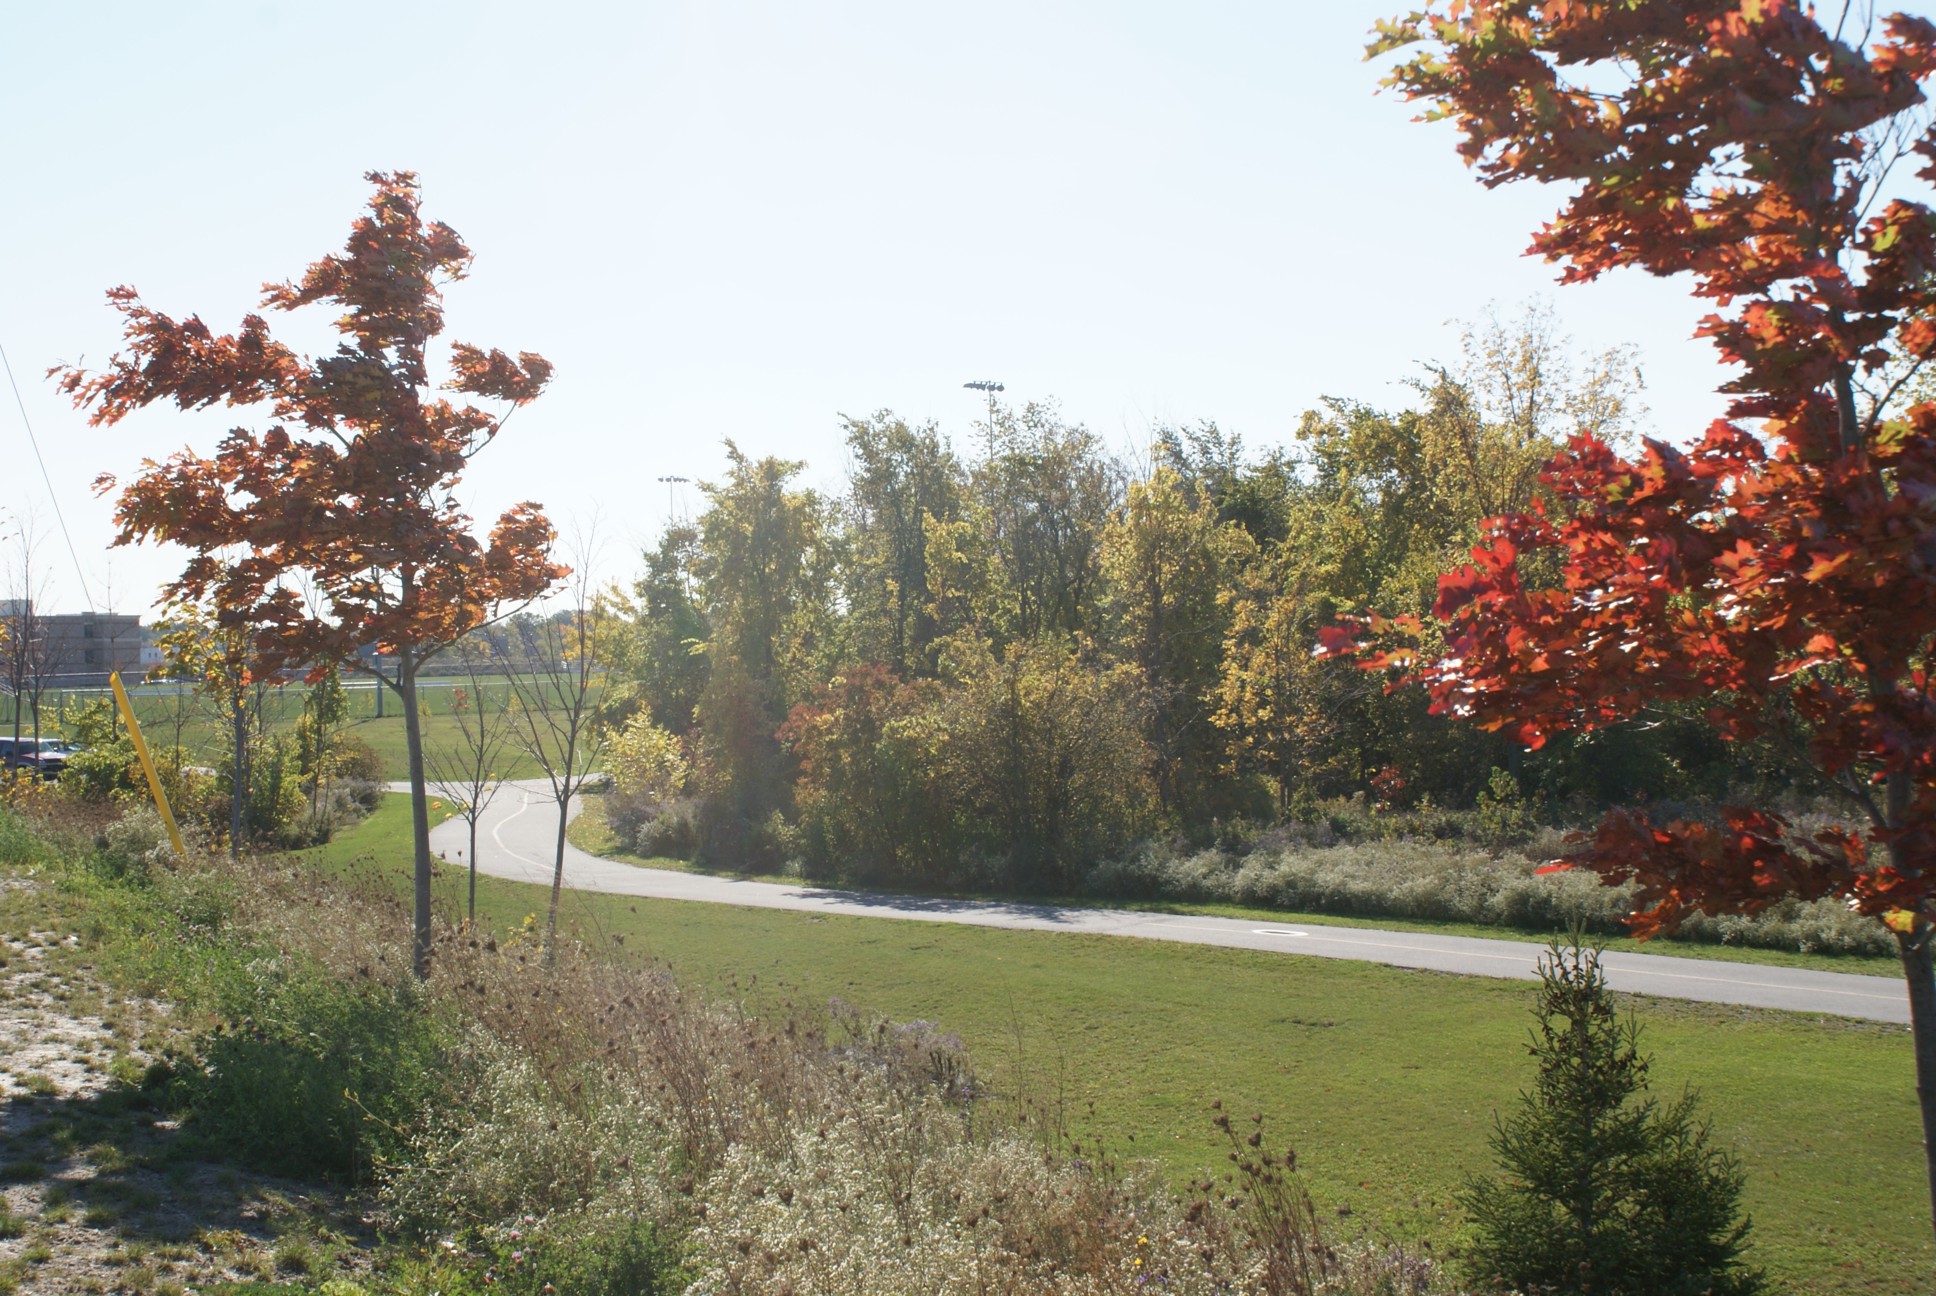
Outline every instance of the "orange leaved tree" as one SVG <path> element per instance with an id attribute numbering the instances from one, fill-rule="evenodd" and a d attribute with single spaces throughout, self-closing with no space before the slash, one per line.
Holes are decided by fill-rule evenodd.
<path id="1" fill-rule="evenodd" d="M 1872 26 L 1852 4 L 1829 26 L 1796 0 L 1685 0 L 1677 4 L 1530 0 L 1443 0 L 1383 28 L 1371 50 L 1406 49 L 1388 83 L 1462 130 L 1461 151 L 1489 186 L 1528 178 L 1563 185 L 1569 197 L 1531 245 L 1575 282 L 1621 266 L 1687 277 L 1714 309 L 1701 326 L 1733 369 L 1729 412 L 1686 447 L 1648 440 L 1632 455 L 1582 433 L 1545 470 L 1552 501 L 1493 521 L 1470 566 L 1440 581 L 1432 636 L 1413 626 L 1379 625 L 1369 663 L 1399 667 L 1430 690 L 1436 708 L 1540 745 L 1554 732 L 1620 723 L 1665 703 L 1701 706 L 1723 737 L 1779 744 L 1820 788 L 1842 797 L 1850 825 L 1809 834 L 1764 808 L 1726 806 L 1710 819 L 1660 822 L 1635 810 L 1608 815 L 1582 861 L 1612 882 L 1635 881 L 1640 934 L 1669 930 L 1688 912 L 1754 912 L 1786 897 L 1839 898 L 1893 930 L 1906 979 L 1932 1195 L 1936 1201 L 1936 994 L 1931 945 L 1936 913 L 1936 701 L 1929 672 L 1936 645 L 1936 407 L 1921 371 L 1936 351 L 1936 211 L 1914 194 L 1936 176 L 1936 148 L 1922 86 L 1936 68 L 1936 25 L 1896 16 Z M 1369 646 L 1347 629 L 1329 647 Z"/>
<path id="2" fill-rule="evenodd" d="M 213 607 L 221 624 L 250 629 L 266 669 L 296 668 L 318 677 L 334 662 L 372 676 L 399 695 L 406 731 L 415 845 L 414 966 L 426 973 L 430 946 L 430 852 L 417 679 L 429 660 L 508 603 L 530 600 L 564 574 L 549 558 L 554 532 L 538 506 L 525 502 L 504 513 L 484 540 L 455 500 L 455 488 L 472 457 L 495 438 L 509 412 L 539 395 L 552 369 L 542 357 L 449 344 L 447 382 L 433 387 L 428 349 L 444 328 L 441 288 L 467 275 L 472 253 L 450 226 L 423 220 L 413 173 L 369 173 L 375 193 L 341 252 L 313 263 L 299 281 L 265 285 L 263 305 L 280 312 L 320 303 L 336 308 L 341 343 L 328 356 L 302 357 L 274 339 L 262 315 L 248 314 L 234 334 L 217 335 L 194 315 L 179 321 L 147 306 L 131 287 L 114 288 L 108 298 L 124 318 L 124 348 L 103 370 L 57 369 L 61 388 L 101 426 L 157 401 L 192 410 L 220 405 L 251 410 L 257 425 L 230 430 L 211 457 L 183 450 L 160 462 L 149 460 L 117 496 L 118 543 L 165 539 L 191 553 L 167 595 Z"/>

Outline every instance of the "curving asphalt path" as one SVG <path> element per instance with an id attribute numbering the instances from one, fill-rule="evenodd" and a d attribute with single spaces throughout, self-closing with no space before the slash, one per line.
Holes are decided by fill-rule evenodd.
<path id="1" fill-rule="evenodd" d="M 1543 945 L 1530 942 L 1372 929 L 1038 904 L 926 898 L 770 883 L 640 867 L 598 857 L 567 844 L 563 884 L 572 889 L 623 895 L 926 922 L 1144 938 L 1362 961 L 1455 974 L 1531 980 Z M 1902 1023 L 1908 1022 L 1907 990 L 1893 978 L 1670 956 L 1607 952 L 1601 961 L 1615 990 L 1675 998 Z M 550 885 L 556 833 L 555 797 L 544 780 L 522 780 L 504 785 L 480 823 L 479 870 L 492 877 Z M 432 848 L 449 862 L 462 862 L 468 837 L 462 819 L 452 819 L 432 830 Z"/>

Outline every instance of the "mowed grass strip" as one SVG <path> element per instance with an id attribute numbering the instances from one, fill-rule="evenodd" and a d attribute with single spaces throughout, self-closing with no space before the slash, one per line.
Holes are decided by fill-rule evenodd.
<path id="1" fill-rule="evenodd" d="M 1558 931 L 1461 922 L 1347 914 L 1158 899 L 1153 900 L 998 896 L 937 890 L 928 894 L 951 899 L 1009 899 L 1032 904 L 1080 905 L 1125 910 L 1225 917 L 1271 924 L 1294 923 L 1419 932 L 1480 938 L 1543 941 Z M 1645 941 L 1619 936 L 1596 936 L 1610 950 L 1727 962 L 1792 967 L 1900 980 L 1901 964 L 1894 958 L 1771 949 L 1689 940 L 1656 939 Z M 584 798 L 584 808 L 568 827 L 569 841 L 588 853 L 641 867 L 796 884 L 799 878 L 775 874 L 744 874 L 700 867 L 689 861 L 659 857 L 644 857 L 625 852 L 606 820 L 604 798 L 593 794 Z M 867 891 L 864 887 L 843 886 L 844 890 Z"/>
<path id="2" fill-rule="evenodd" d="M 1362 1225 L 1448 1244 L 1459 1226 L 1454 1196 L 1464 1174 L 1488 1170 L 1491 1121 L 1528 1084 L 1528 986 L 1329 960 L 1137 940 L 827 916 L 567 893 L 565 915 L 578 934 L 626 962 L 659 959 L 688 982 L 740 997 L 760 1012 L 819 1011 L 832 996 L 899 1022 L 925 1018 L 959 1035 L 992 1085 L 1060 1105 L 1075 1140 L 1158 1161 L 1179 1180 L 1224 1164 L 1206 1108 L 1216 1098 L 1241 1115 L 1262 1112 L 1271 1142 L 1295 1146 L 1314 1194 L 1347 1232 Z M 1925 1291 L 1936 1249 L 1931 1247 L 1908 1034 L 1899 1027 L 1635 997 L 1657 1096 L 1668 1100 L 1688 1084 L 1700 1091 L 1718 1137 L 1734 1148 L 1749 1176 L 1746 1202 L 1756 1221 L 1757 1260 L 1799 1293 Z M 404 885 L 408 871 L 407 807 L 395 803 L 331 847 L 335 860 L 374 857 Z M 480 888 L 480 918 L 507 929 L 543 907 L 544 889 L 486 878 Z M 446 904 L 455 903 L 462 870 L 445 872 Z"/>

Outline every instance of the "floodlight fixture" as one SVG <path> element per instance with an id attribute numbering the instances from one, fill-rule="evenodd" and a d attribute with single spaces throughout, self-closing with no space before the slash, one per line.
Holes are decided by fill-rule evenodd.
<path id="1" fill-rule="evenodd" d="M 672 475 L 664 475 L 657 478 L 658 482 L 668 485 L 668 525 L 675 514 L 675 493 L 679 485 L 688 484 L 690 479 L 684 476 Z"/>
<path id="2" fill-rule="evenodd" d="M 995 418 L 995 395 L 1005 390 L 1003 383 L 993 380 L 973 380 L 963 384 L 964 388 L 984 392 L 987 397 L 987 426 L 988 452 L 992 461 L 995 450 L 996 429 Z"/>

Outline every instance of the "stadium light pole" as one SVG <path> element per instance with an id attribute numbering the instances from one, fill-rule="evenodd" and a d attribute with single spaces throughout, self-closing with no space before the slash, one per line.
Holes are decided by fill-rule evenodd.
<path id="1" fill-rule="evenodd" d="M 668 485 L 668 526 L 672 524 L 675 508 L 675 494 L 677 486 L 689 483 L 690 479 L 683 476 L 667 475 L 657 477 L 658 482 Z"/>
<path id="2" fill-rule="evenodd" d="M 668 533 L 674 524 L 675 496 L 678 487 L 691 481 L 687 477 L 675 475 L 667 475 L 656 478 L 659 482 L 668 485 L 668 515 L 666 527 Z M 690 597 L 690 587 L 689 578 L 682 564 L 681 573 L 682 588 L 689 599 Z"/>
<path id="3" fill-rule="evenodd" d="M 988 380 L 974 380 L 963 384 L 964 388 L 981 391 L 987 395 L 988 458 L 992 461 L 994 457 L 995 441 L 995 395 L 1005 390 L 1004 384 L 998 381 Z"/>

